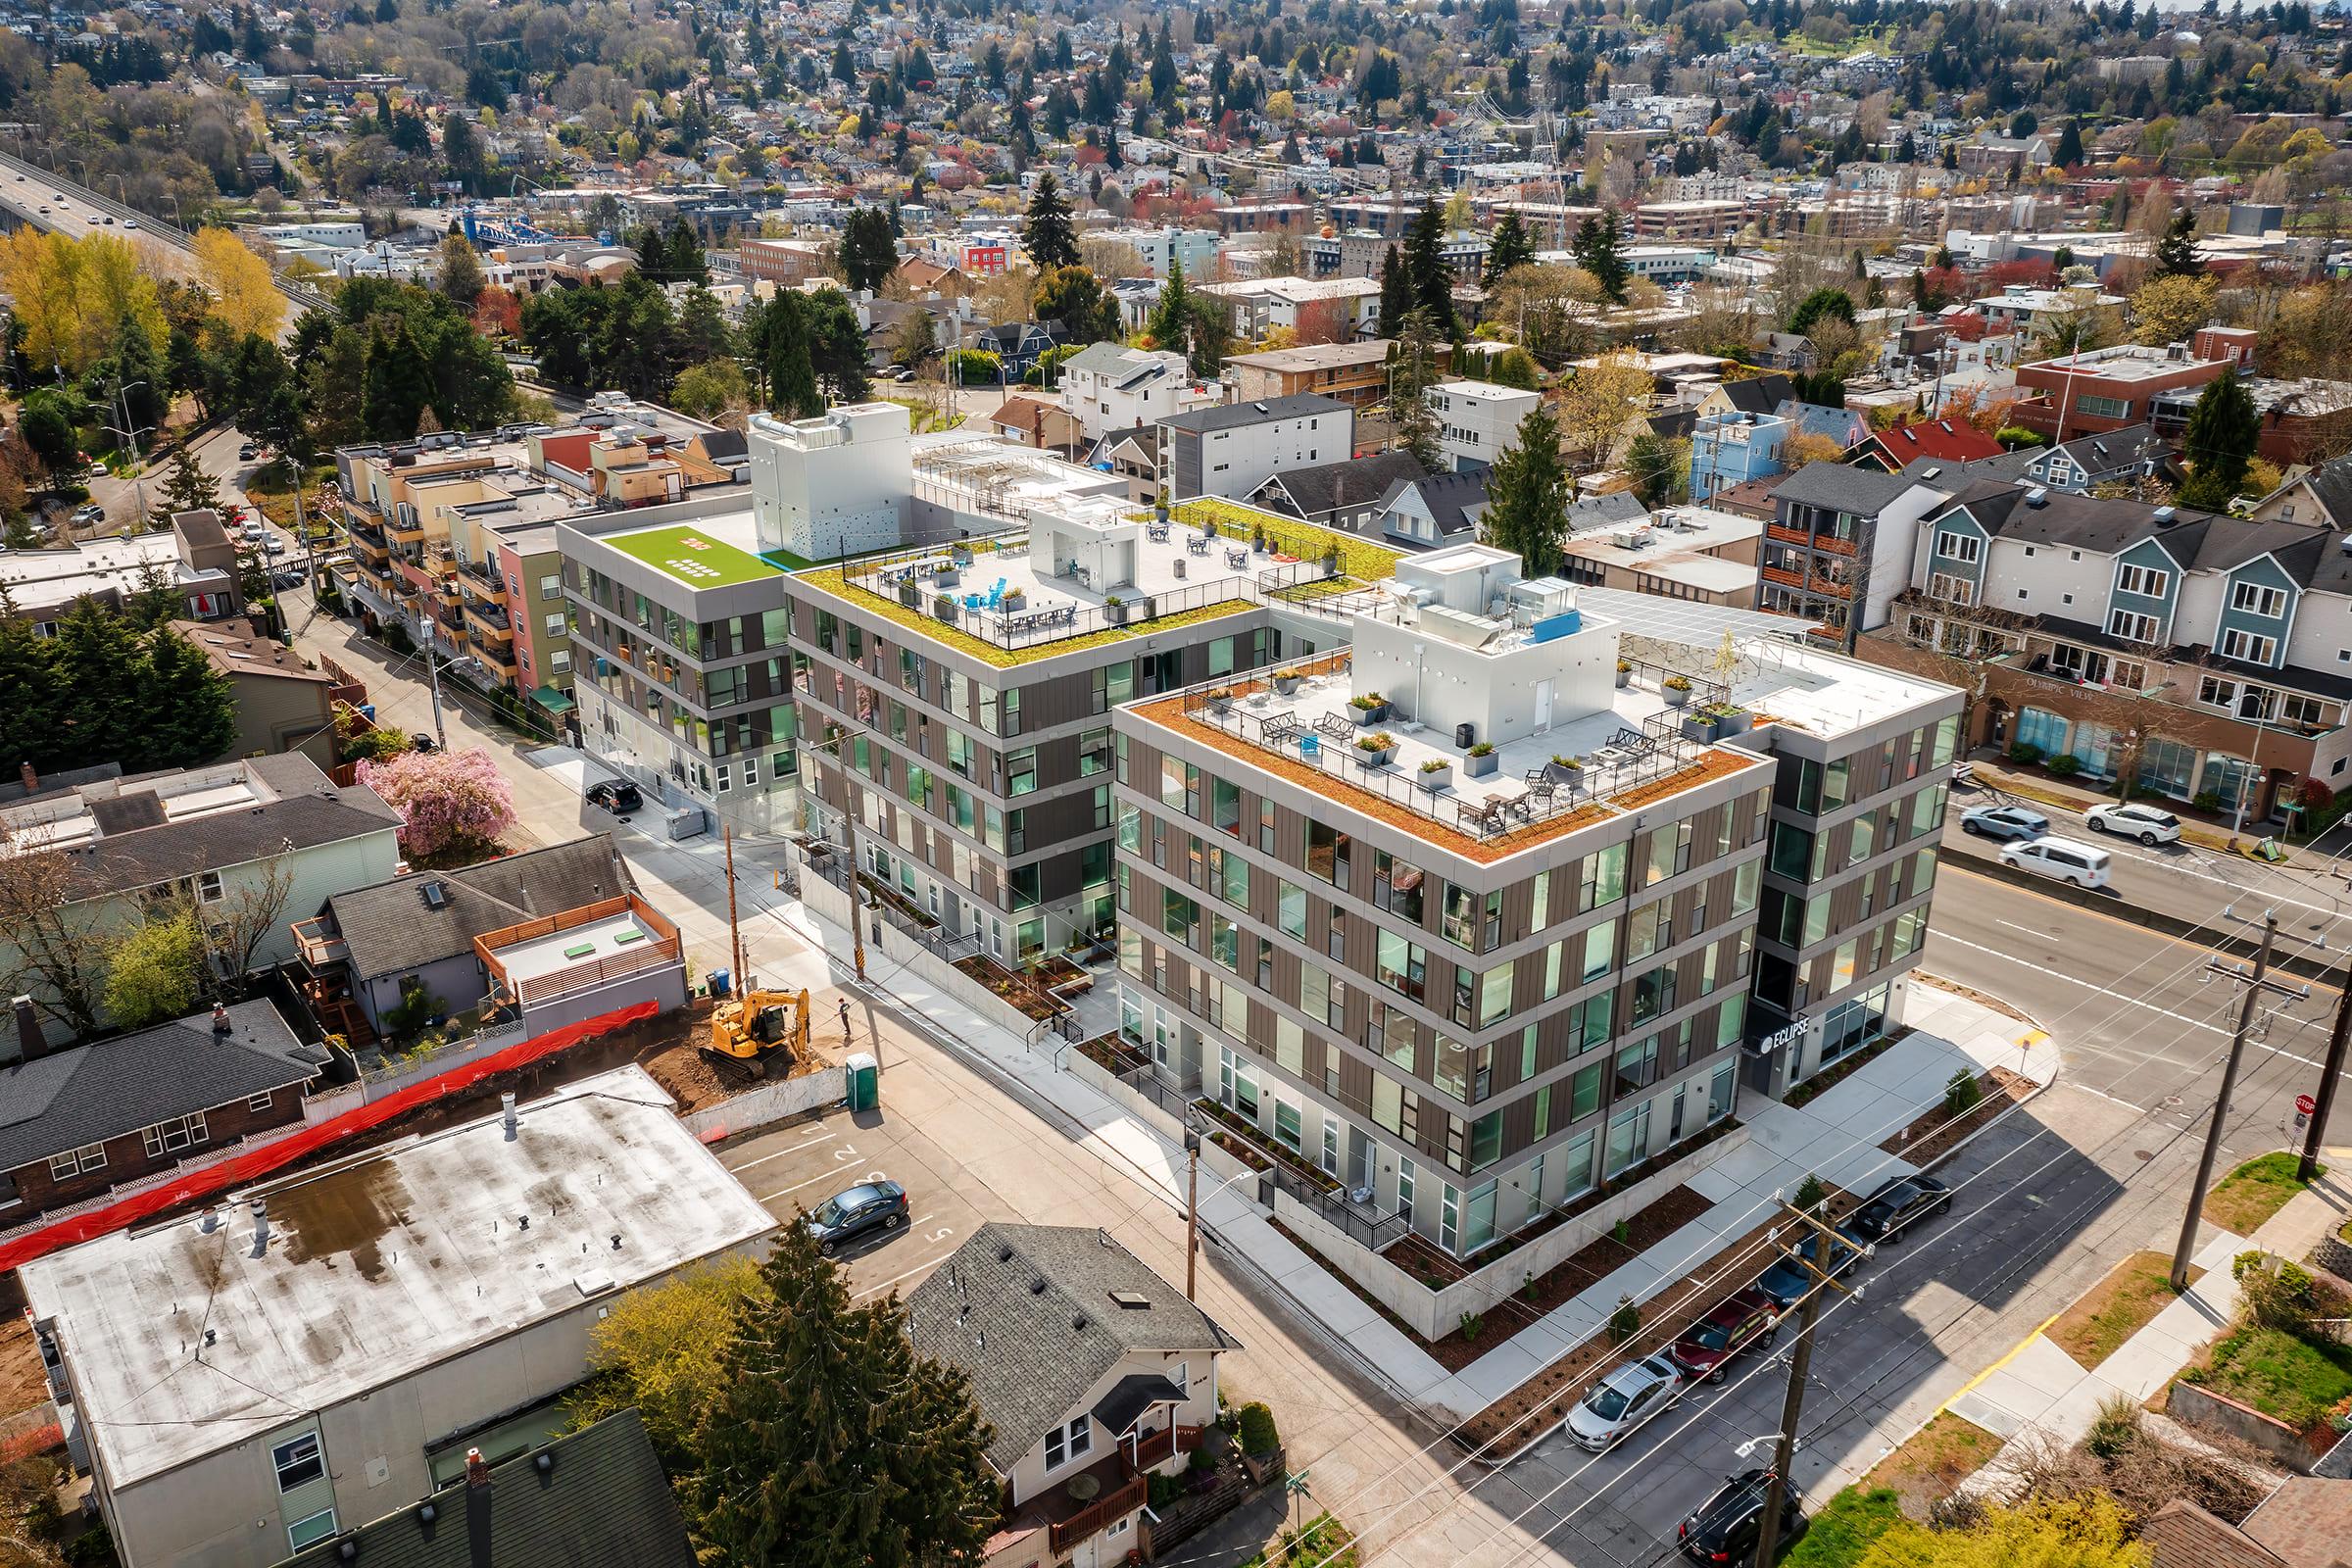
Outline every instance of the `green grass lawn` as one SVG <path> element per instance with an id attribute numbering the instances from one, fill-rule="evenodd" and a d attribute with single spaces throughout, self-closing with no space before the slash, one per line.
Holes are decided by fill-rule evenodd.
<path id="1" fill-rule="evenodd" d="M 2086 1369 L 2094 1369 L 2177 1297 L 2170 1284 L 2170 1254 L 2154 1251 L 2142 1251 L 2126 1258 L 2096 1287 L 2069 1307 L 2046 1331 L 2046 1337 Z M 2192 1267 L 2190 1277 L 2192 1285 L 2203 1271 Z"/>
<path id="2" fill-rule="evenodd" d="M 2296 1180 L 2298 1154 L 2282 1152 L 2260 1155 L 2239 1165 L 2209 1194 L 2204 1208 L 2204 1217 L 2237 1234 L 2248 1236 L 2308 1185 Z"/>
<path id="3" fill-rule="evenodd" d="M 783 568 L 691 527 L 675 525 L 606 536 L 605 544 L 692 587 L 707 588 L 737 585 L 778 575 Z"/>
<path id="4" fill-rule="evenodd" d="M 2194 1376 L 2198 1385 L 2302 1430 L 2318 1425 L 2334 1403 L 2352 1394 L 2352 1348 L 2314 1342 L 2280 1330 L 2250 1326 L 2233 1332 L 2215 1346 L 2210 1365 Z"/>
<path id="5" fill-rule="evenodd" d="M 1782 1568 L 1850 1568 L 1879 1537 L 1902 1519 L 1898 1495 L 1891 1488 L 1879 1488 L 1866 1492 L 1847 1486 L 1812 1516 L 1810 1527 L 1801 1540 L 1781 1557 Z"/>

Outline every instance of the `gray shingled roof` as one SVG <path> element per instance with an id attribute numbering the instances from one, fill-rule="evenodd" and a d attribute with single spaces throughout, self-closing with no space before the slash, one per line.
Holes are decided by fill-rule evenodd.
<path id="1" fill-rule="evenodd" d="M 353 974 L 361 980 L 413 971 L 434 962 L 470 952 L 474 936 L 618 896 L 635 886 L 607 833 L 497 858 L 456 871 L 413 873 L 371 886 L 332 895 L 325 904 L 346 946 Z M 445 895 L 440 908 L 428 908 L 420 889 L 431 882 L 441 883 Z"/>
<path id="2" fill-rule="evenodd" d="M 1869 468 L 1825 462 L 1813 462 L 1794 471 L 1773 491 L 1775 498 L 1869 517 L 1912 486 L 1907 479 Z"/>
<path id="3" fill-rule="evenodd" d="M 1159 422 L 1165 428 L 1203 433 L 1289 418 L 1326 414 L 1343 415 L 1348 412 L 1347 405 L 1317 394 L 1303 393 L 1267 400 L 1223 405 L 1163 417 Z"/>
<path id="4" fill-rule="evenodd" d="M 488 1536 L 489 1561 L 501 1568 L 691 1568 L 696 1559 L 674 1491 L 633 1407 L 492 1467 L 484 1498 L 476 1499 L 464 1480 L 433 1494 L 434 1520 L 423 1522 L 418 1503 L 381 1502 L 396 1510 L 284 1559 L 277 1568 L 341 1568 L 343 1542 L 357 1544 L 353 1560 L 364 1568 L 470 1568 L 474 1561 L 469 1537 L 477 1522 Z M 549 1460 L 544 1472 L 537 1467 L 541 1454 Z"/>
<path id="5" fill-rule="evenodd" d="M 183 1114 L 308 1082 L 325 1062 L 325 1054 L 305 1046 L 266 999 L 228 1007 L 229 1035 L 216 1036 L 210 1012 L 0 1068 L 0 1170 L 13 1170 L 54 1154 L 116 1138 Z"/>
<path id="6" fill-rule="evenodd" d="M 1304 517 L 1314 519 L 1346 507 L 1379 504 L 1396 482 L 1420 478 L 1425 470 L 1410 452 L 1398 451 L 1284 470 L 1267 482 L 1266 490 L 1278 488 Z"/>
<path id="7" fill-rule="evenodd" d="M 1054 1427 L 1068 1419 L 1095 1385 L 1132 1351 L 1203 1352 L 1240 1348 L 1239 1343 L 1150 1267 L 1098 1228 L 990 1224 L 984 1226 L 908 1298 L 908 1336 L 919 1353 L 965 1368 L 981 1411 L 995 1429 L 988 1456 L 1000 1472 L 1006 1472 Z M 1122 1307 L 1111 1293 L 1132 1293 L 1149 1304 Z"/>
<path id="8" fill-rule="evenodd" d="M 87 898 L 187 878 L 202 870 L 247 864 L 287 851 L 313 848 L 398 829 L 398 813 L 366 786 L 338 787 L 308 757 L 292 753 L 247 760 L 245 768 L 278 797 L 248 808 L 215 811 L 120 831 L 64 852 L 73 864 L 76 896 Z M 125 787 L 123 797 L 142 793 Z"/>

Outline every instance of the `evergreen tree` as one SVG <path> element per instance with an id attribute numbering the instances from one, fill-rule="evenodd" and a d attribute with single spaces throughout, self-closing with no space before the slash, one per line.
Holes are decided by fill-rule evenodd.
<path id="1" fill-rule="evenodd" d="M 149 519 L 151 526 L 159 531 L 169 528 L 172 517 L 182 512 L 213 509 L 219 506 L 219 487 L 212 475 L 193 460 L 189 445 L 184 442 L 175 452 L 163 485 L 161 498 L 151 510 Z"/>
<path id="2" fill-rule="evenodd" d="M 1630 270 L 1623 257 L 1623 237 L 1621 223 L 1614 210 L 1597 217 L 1588 217 L 1581 224 L 1571 246 L 1576 265 L 1596 278 L 1609 301 L 1622 305 L 1626 302 Z"/>
<path id="3" fill-rule="evenodd" d="M 2070 170 L 2081 166 L 2084 161 L 2084 149 L 2077 121 L 2070 119 L 2063 128 L 2053 155 L 2053 163 L 2062 170 Z"/>
<path id="4" fill-rule="evenodd" d="M 2157 275 L 2169 276 L 2195 276 L 2204 274 L 2205 265 L 2196 242 L 2195 217 L 2192 211 L 2185 207 L 2176 213 L 2166 232 L 2154 247 L 2154 259 Z"/>
<path id="5" fill-rule="evenodd" d="M 368 349 L 360 418 L 367 439 L 382 441 L 406 441 L 417 433 L 419 419 L 430 400 L 431 381 L 406 318 L 397 318 L 388 331 L 379 326 Z"/>
<path id="6" fill-rule="evenodd" d="M 976 1562 L 1000 1520 L 1000 1499 L 986 1463 L 990 1435 L 961 1369 L 916 1355 L 906 1334 L 906 1311 L 896 1297 L 854 1304 L 843 1276 L 802 1225 L 788 1225 L 760 1271 L 769 1293 L 746 1299 L 722 1359 L 722 1377 L 691 1442 L 698 1468 L 683 1490 L 696 1537 L 732 1568 L 888 1568 Z"/>
<path id="7" fill-rule="evenodd" d="M 219 758 L 235 743 L 237 715 L 229 678 L 215 669 L 208 656 L 184 637 L 165 626 L 148 633 L 143 650 L 133 723 L 140 747 L 138 768 L 153 769 L 185 766 Z"/>
<path id="8" fill-rule="evenodd" d="M 4 580 L 0 582 L 0 756 L 40 766 L 55 756 L 63 732 L 59 705 L 67 690 L 56 675 L 54 639 L 36 636 L 28 619 L 22 618 Z"/>
<path id="9" fill-rule="evenodd" d="M 1505 212 L 1491 233 L 1484 276 L 1490 286 L 1513 269 L 1535 261 L 1535 248 L 1516 211 Z"/>
<path id="10" fill-rule="evenodd" d="M 1436 470 L 1441 459 L 1438 441 L 1438 420 L 1426 398 L 1429 388 L 1439 379 L 1441 372 L 1433 322 L 1427 311 L 1417 308 L 1405 316 L 1401 335 L 1392 351 L 1391 407 L 1397 448 L 1411 454 L 1425 470 Z"/>
<path id="11" fill-rule="evenodd" d="M 1382 266 L 1380 297 L 1376 324 L 1377 335 L 1394 341 L 1401 332 L 1404 318 L 1414 307 L 1410 281 L 1405 271 L 1400 246 L 1390 246 L 1385 253 Z"/>
<path id="12" fill-rule="evenodd" d="M 878 290 L 899 266 L 898 252 L 887 215 L 880 208 L 860 208 L 852 213 L 845 227 L 839 253 L 849 287 L 854 291 Z"/>
<path id="13" fill-rule="evenodd" d="M 1457 323 L 1452 301 L 1452 274 L 1444 254 L 1444 216 L 1434 200 L 1426 200 L 1422 210 L 1413 220 L 1403 243 L 1403 267 L 1411 288 L 1412 307 L 1427 312 L 1437 336 L 1448 341 L 1456 334 Z"/>
<path id="14" fill-rule="evenodd" d="M 140 651 L 137 631 L 122 616 L 87 597 L 77 600 L 59 620 L 52 650 L 52 668 L 61 675 L 72 675 L 50 704 L 60 732 L 48 751 L 54 766 L 78 766 L 110 760 L 122 760 L 127 772 L 148 753 L 137 730 L 140 718 Z"/>
<path id="15" fill-rule="evenodd" d="M 1480 522 L 1487 544 L 1521 555 L 1525 574 L 1536 576 L 1553 573 L 1562 565 L 1562 538 L 1571 485 L 1559 456 L 1560 429 L 1554 416 L 1541 405 L 1520 422 L 1514 444 L 1497 456 L 1487 482 L 1489 505 Z"/>
<path id="16" fill-rule="evenodd" d="M 780 290 L 770 301 L 764 314 L 765 356 L 763 362 L 768 387 L 768 408 L 788 418 L 815 417 L 823 413 L 825 405 L 817 384 L 808 330 L 797 293 Z"/>
<path id="17" fill-rule="evenodd" d="M 2193 408 L 2185 429 L 2183 453 L 2191 467 L 2190 477 L 2179 490 L 2180 502 L 2209 511 L 2225 511 L 2243 483 L 2256 451 L 2260 429 L 2259 416 L 2249 392 L 2237 376 L 2226 374 L 2207 384 Z"/>
<path id="18" fill-rule="evenodd" d="M 1187 289 L 1181 260 L 1171 252 L 1169 275 L 1146 323 L 1148 331 L 1160 350 L 1186 352 L 1192 331 L 1194 319 L 1191 299 Z"/>
<path id="19" fill-rule="evenodd" d="M 1028 211 L 1022 239 L 1032 264 L 1041 270 L 1077 264 L 1079 255 L 1070 208 L 1051 171 L 1040 174 Z"/>

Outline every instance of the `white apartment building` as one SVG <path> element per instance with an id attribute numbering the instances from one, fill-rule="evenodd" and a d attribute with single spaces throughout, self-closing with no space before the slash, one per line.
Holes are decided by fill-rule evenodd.
<path id="1" fill-rule="evenodd" d="M 1312 342 L 1345 341 L 1372 332 L 1377 321 L 1380 290 L 1377 277 L 1345 277 L 1318 279 L 1287 275 L 1202 285 L 1202 291 L 1230 302 L 1236 334 L 1261 340 L 1272 328 L 1281 327 Z"/>
<path id="2" fill-rule="evenodd" d="M 906 500 L 910 488 L 911 415 L 906 406 L 885 401 L 835 407 L 819 417 L 789 422 L 762 415 L 753 415 L 746 431 L 758 552 L 781 552 L 809 561 L 895 546 L 900 540 Z"/>
<path id="3" fill-rule="evenodd" d="M 1341 461 L 1352 455 L 1353 411 L 1346 404 L 1316 394 L 1304 393 L 1279 398 L 1206 408 L 1163 419 L 1160 474 L 1171 498 L 1180 500 L 1200 496 L 1246 498 L 1281 469 Z"/>
<path id="4" fill-rule="evenodd" d="M 1439 448 L 1446 467 L 1457 472 L 1491 466 L 1499 453 L 1513 445 L 1520 422 L 1541 405 L 1541 393 L 1482 381 L 1455 380 L 1439 383 L 1429 391 L 1428 404 L 1439 422 Z"/>
<path id="5" fill-rule="evenodd" d="M 1171 261 L 1179 263 L 1187 279 L 1203 279 L 1214 276 L 1222 237 L 1214 231 L 1165 227 L 1135 226 L 1090 232 L 1086 237 L 1113 242 L 1134 249 L 1153 277 L 1164 280 L 1170 275 Z"/>
<path id="6" fill-rule="evenodd" d="M 1183 354 L 1129 348 L 1111 341 L 1093 344 L 1061 366 L 1060 404 L 1078 419 L 1090 443 L 1113 432 L 1156 423 L 1161 418 L 1219 404 L 1223 392 L 1217 380 L 1194 377 Z"/>

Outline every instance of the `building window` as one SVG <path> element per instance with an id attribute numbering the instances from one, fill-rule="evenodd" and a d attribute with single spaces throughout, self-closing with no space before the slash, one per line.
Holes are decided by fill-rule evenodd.
<path id="1" fill-rule="evenodd" d="M 247 1103 L 250 1112 L 263 1112 L 270 1109 L 273 1102 L 273 1094 L 270 1091 L 264 1091 L 248 1097 Z"/>
<path id="2" fill-rule="evenodd" d="M 271 1459 L 279 1492 L 284 1494 L 320 1479 L 325 1475 L 319 1435 L 315 1432 L 308 1432 L 271 1447 Z"/>
<path id="3" fill-rule="evenodd" d="M 298 1552 L 312 1544 L 330 1538 L 337 1533 L 337 1521 L 332 1507 L 292 1523 L 286 1528 L 291 1548 Z"/>
<path id="4" fill-rule="evenodd" d="M 2231 609 L 2269 618 L 2278 618 L 2283 613 L 2286 603 L 2286 593 L 2281 589 L 2250 582 L 2237 582 L 2232 588 Z"/>
<path id="5" fill-rule="evenodd" d="M 1092 1447 L 1091 1415 L 1080 1414 L 1065 1426 L 1053 1429 L 1046 1435 L 1045 1465 L 1049 1471 L 1059 1468 L 1090 1453 Z"/>
<path id="6" fill-rule="evenodd" d="M 2084 416 L 2121 419 L 2130 417 L 2132 405 L 2128 400 L 2085 394 L 2075 399 L 2076 412 Z"/>
<path id="7" fill-rule="evenodd" d="M 2225 632 L 2220 653 L 2226 658 L 2268 666 L 2275 662 L 2277 638 L 2256 634 L 2232 627 Z"/>
<path id="8" fill-rule="evenodd" d="M 160 1123 L 145 1129 L 142 1135 L 146 1152 L 151 1157 L 159 1157 L 206 1143 L 208 1136 L 203 1113 L 196 1112 Z"/>
<path id="9" fill-rule="evenodd" d="M 2169 573 L 2163 570 L 2135 565 L 2125 565 L 2120 568 L 2117 583 L 2117 591 L 2149 598 L 2162 598 L 2169 588 Z"/>
<path id="10" fill-rule="evenodd" d="M 2014 739 L 2017 744 L 2035 746 L 2046 756 L 2058 755 L 2065 750 L 2067 722 L 2061 715 L 2051 711 L 2029 707 L 2020 710 Z"/>
<path id="11" fill-rule="evenodd" d="M 2159 623 L 2156 617 L 2117 609 L 2110 613 L 2107 629 L 2110 634 L 2130 642 L 2152 643 L 2157 639 Z"/>
<path id="12" fill-rule="evenodd" d="M 199 872 L 196 881 L 196 890 L 199 901 L 206 904 L 218 904 L 224 898 L 224 889 L 220 873 L 214 871 Z"/>
<path id="13" fill-rule="evenodd" d="M 2238 688 L 2235 682 L 2207 675 L 2200 679 L 2198 698 L 2199 703 L 2215 707 L 2230 708 L 2234 706 Z"/>
<path id="14" fill-rule="evenodd" d="M 107 1162 L 103 1145 L 95 1144 L 50 1157 L 50 1167 L 53 1180 L 67 1180 L 78 1175 L 103 1170 Z"/>
<path id="15" fill-rule="evenodd" d="M 1936 536 L 1936 554 L 1939 558 L 1971 565 L 1980 560 L 1983 541 L 1975 536 L 1939 530 Z"/>

